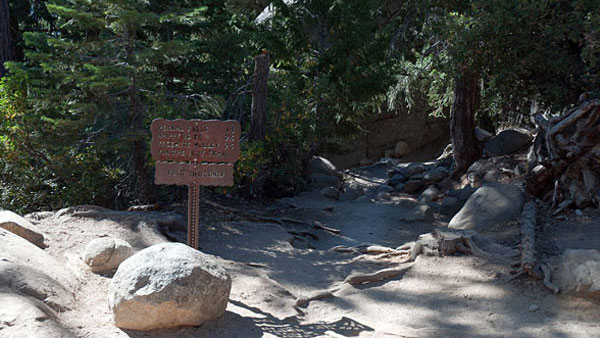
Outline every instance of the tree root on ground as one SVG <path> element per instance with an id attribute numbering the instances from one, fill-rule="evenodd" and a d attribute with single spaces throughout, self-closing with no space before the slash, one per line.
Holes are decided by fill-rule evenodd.
<path id="1" fill-rule="evenodd" d="M 283 226 L 287 223 L 291 224 L 295 224 L 302 225 L 313 228 L 319 230 L 325 231 L 338 236 L 341 232 L 340 230 L 328 227 L 317 221 L 308 222 L 301 220 L 285 217 L 279 217 L 281 218 L 264 216 L 233 208 L 221 205 L 221 204 L 204 199 L 203 198 L 202 202 L 208 205 L 218 209 L 244 218 L 249 221 L 276 224 Z M 317 236 L 313 234 L 313 236 Z"/>
<path id="2" fill-rule="evenodd" d="M 359 254 L 353 260 L 368 258 L 379 260 L 401 257 L 396 263 L 401 265 L 383 269 L 370 273 L 352 273 L 336 286 L 324 291 L 319 291 L 307 297 L 298 297 L 295 307 L 298 312 L 300 307 L 307 306 L 311 301 L 335 297 L 335 292 L 340 290 L 341 286 L 346 284 L 355 286 L 377 282 L 397 277 L 410 269 L 414 265 L 406 263 L 414 262 L 419 255 L 436 256 L 445 256 L 458 254 L 473 255 L 496 259 L 500 256 L 513 256 L 517 254 L 510 249 L 491 243 L 483 237 L 478 235 L 475 231 L 467 230 L 437 229 L 433 232 L 420 235 L 416 241 L 406 243 L 396 249 L 377 245 L 364 245 L 355 247 L 341 246 L 335 246 L 329 250 L 342 253 Z M 485 245 L 487 250 L 482 249 L 479 245 Z"/>

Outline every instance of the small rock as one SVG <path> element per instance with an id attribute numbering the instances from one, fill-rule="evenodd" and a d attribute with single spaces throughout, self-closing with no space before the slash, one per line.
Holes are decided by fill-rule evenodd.
<path id="1" fill-rule="evenodd" d="M 360 166 L 367 166 L 373 163 L 373 160 L 366 158 L 364 158 L 360 160 Z"/>
<path id="2" fill-rule="evenodd" d="M 420 190 L 423 186 L 423 181 L 419 180 L 410 180 L 404 183 L 404 191 L 407 193 L 414 193 Z"/>
<path id="3" fill-rule="evenodd" d="M 403 175 L 399 174 L 394 174 L 390 179 L 388 184 L 391 186 L 396 187 L 398 184 L 403 183 L 407 180 L 405 178 Z"/>
<path id="4" fill-rule="evenodd" d="M 0 211 L 0 227 L 17 235 L 23 238 L 37 246 L 42 249 L 46 247 L 44 243 L 44 236 L 40 232 L 36 231 L 35 226 L 27 220 L 13 212 L 6 210 L 2 210 L 4 211 Z"/>
<path id="5" fill-rule="evenodd" d="M 534 304 L 530 306 L 529 309 L 530 312 L 535 312 L 539 310 L 539 306 L 535 304 Z"/>
<path id="6" fill-rule="evenodd" d="M 384 191 L 380 191 L 377 195 L 377 199 L 385 200 L 386 199 L 390 199 L 391 195 L 389 192 Z"/>
<path id="7" fill-rule="evenodd" d="M 395 190 L 396 192 L 400 192 L 404 191 L 404 185 L 405 187 L 404 183 L 399 183 L 395 186 Z"/>
<path id="8" fill-rule="evenodd" d="M 420 174 L 426 171 L 426 167 L 421 163 L 412 163 L 406 168 L 406 172 L 405 176 L 406 176 L 410 177 L 415 175 Z"/>
<path id="9" fill-rule="evenodd" d="M 442 180 L 447 176 L 449 172 L 447 168 L 441 167 L 437 167 L 432 170 L 428 171 L 424 176 L 424 181 L 428 184 L 438 182 Z"/>
<path id="10" fill-rule="evenodd" d="M 391 193 L 395 191 L 394 187 L 386 185 L 382 185 L 378 187 L 378 192 L 384 192 Z"/>
<path id="11" fill-rule="evenodd" d="M 411 149 L 408 143 L 402 140 L 401 140 L 397 142 L 394 149 L 394 155 L 397 157 L 401 157 L 410 153 Z"/>
<path id="12" fill-rule="evenodd" d="M 322 189 L 321 188 L 320 193 L 325 197 L 337 200 L 339 200 L 340 196 L 340 192 L 337 188 L 333 187 L 326 187 Z"/>
<path id="13" fill-rule="evenodd" d="M 582 216 L 583 214 L 583 213 L 580 209 L 576 209 L 575 212 L 576 215 L 578 216 Z"/>
<path id="14" fill-rule="evenodd" d="M 441 194 L 441 192 L 434 186 L 430 186 L 422 192 L 418 199 L 419 201 L 426 202 L 431 202 L 439 198 Z"/>
<path id="15" fill-rule="evenodd" d="M 231 288 L 231 278 L 214 257 L 201 252 L 181 243 L 161 243 L 149 247 L 140 251 L 121 263 L 110 284 L 108 296 L 109 307 L 113 313 L 115 325 L 120 328 L 145 331 L 183 326 L 198 326 L 206 322 L 221 317 L 225 312 Z"/>
<path id="16" fill-rule="evenodd" d="M 123 240 L 115 238 L 98 238 L 89 242 L 85 249 L 83 257 L 84 262 L 90 267 L 94 273 L 98 273 L 110 271 L 117 269 L 122 262 L 133 254 L 133 250 L 130 244 Z"/>
<path id="17" fill-rule="evenodd" d="M 419 173 L 414 175 L 413 175 L 409 177 L 409 180 L 424 180 L 425 176 L 423 173 Z"/>

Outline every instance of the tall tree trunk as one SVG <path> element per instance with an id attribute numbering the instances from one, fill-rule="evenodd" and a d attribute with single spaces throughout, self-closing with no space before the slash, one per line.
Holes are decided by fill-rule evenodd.
<path id="1" fill-rule="evenodd" d="M 139 199 L 141 203 L 146 204 L 150 202 L 152 198 L 152 182 L 146 164 L 147 147 L 143 127 L 143 112 L 139 102 L 138 96 L 137 79 L 135 70 L 131 77 L 131 83 L 128 89 L 130 121 L 130 127 L 134 136 L 132 147 L 137 190 L 139 193 Z M 133 37 L 125 30 L 125 36 L 127 40 L 127 44 L 126 48 L 127 58 L 132 66 L 134 63 L 134 56 Z"/>
<path id="2" fill-rule="evenodd" d="M 269 54 L 261 54 L 255 58 L 255 63 L 252 98 L 251 111 L 251 121 L 250 140 L 253 141 L 264 139 L 266 132 L 267 97 L 267 82 L 269 74 Z"/>
<path id="3" fill-rule="evenodd" d="M 12 41 L 10 29 L 10 17 L 8 0 L 0 0 L 0 78 L 3 77 L 7 70 L 4 67 L 4 62 L 9 61 L 14 59 L 14 42 Z"/>
<path id="4" fill-rule="evenodd" d="M 456 78 L 454 94 L 454 102 L 451 109 L 451 137 L 455 161 L 457 165 L 455 176 L 459 176 L 466 172 L 470 165 L 479 158 L 480 152 L 474 131 L 475 125 L 475 114 L 478 106 L 480 93 L 479 78 L 476 74 L 465 71 Z"/>

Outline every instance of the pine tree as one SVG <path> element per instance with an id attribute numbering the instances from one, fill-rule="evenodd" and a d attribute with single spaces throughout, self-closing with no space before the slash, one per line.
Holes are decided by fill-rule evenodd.
<path id="1" fill-rule="evenodd" d="M 95 203 L 113 206 L 124 206 L 129 203 L 147 203 L 153 198 L 151 171 L 148 165 L 149 124 L 153 118 L 218 117 L 224 110 L 224 99 L 218 99 L 218 94 L 225 96 L 243 80 L 226 72 L 240 72 L 244 65 L 243 41 L 226 50 L 212 51 L 213 45 L 244 36 L 234 36 L 234 21 L 224 5 L 217 1 L 138 1 L 100 0 L 96 1 L 56 0 L 48 3 L 48 10 L 57 17 L 55 33 L 24 32 L 26 61 L 10 66 L 12 87 L 21 91 L 26 99 L 25 107 L 14 123 L 27 134 L 28 142 L 40 155 L 41 161 L 29 162 L 35 167 L 45 161 L 53 184 L 47 189 L 71 196 L 58 203 Z M 18 143 L 23 143 L 18 134 L 10 135 Z M 219 60 L 217 56 L 225 55 L 229 56 Z M 219 67 L 230 62 L 230 67 Z"/>

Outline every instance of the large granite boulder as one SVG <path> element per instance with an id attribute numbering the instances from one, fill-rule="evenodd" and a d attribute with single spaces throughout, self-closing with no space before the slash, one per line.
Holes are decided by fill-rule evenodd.
<path id="1" fill-rule="evenodd" d="M 20 216 L 13 212 L 6 210 L 0 210 L 0 227 L 13 233 L 27 240 L 32 243 L 41 248 L 45 248 L 44 241 L 44 236 L 36 230 L 34 225 L 24 218 Z"/>
<path id="2" fill-rule="evenodd" d="M 340 175 L 336 168 L 330 161 L 323 157 L 319 156 L 313 156 L 308 162 L 307 170 L 309 175 L 316 174 L 328 175 L 333 176 L 338 176 Z"/>
<path id="3" fill-rule="evenodd" d="M 83 256 L 83 259 L 86 264 L 91 267 L 92 271 L 96 273 L 100 273 L 115 270 L 122 262 L 133 254 L 133 250 L 130 244 L 124 240 L 113 238 L 98 238 L 89 242 L 85 249 Z"/>
<path id="4" fill-rule="evenodd" d="M 557 272 L 554 276 L 554 282 L 557 283 L 561 290 L 581 296 L 600 299 L 600 251 L 596 250 L 582 250 L 568 249 L 563 254 L 557 267 Z"/>
<path id="5" fill-rule="evenodd" d="M 113 312 L 115 323 L 120 328 L 146 331 L 150 330 L 183 326 L 198 326 L 209 320 L 215 319 L 224 314 L 231 288 L 231 279 L 227 272 L 218 264 L 214 257 L 193 249 L 181 243 L 161 243 L 144 249 L 122 262 L 112 280 L 109 290 L 109 306 Z"/>
<path id="6" fill-rule="evenodd" d="M 492 157 L 510 154 L 525 149 L 531 144 L 533 137 L 529 132 L 508 129 L 501 132 L 485 143 L 485 151 L 489 157 Z"/>
<path id="7" fill-rule="evenodd" d="M 524 203 L 524 195 L 520 188 L 514 185 L 493 183 L 482 186 L 473 193 L 462 208 L 451 220 L 448 227 L 456 229 L 469 229 L 481 232 L 490 230 L 496 226 L 507 222 L 519 215 Z"/>

